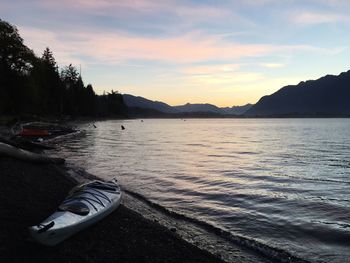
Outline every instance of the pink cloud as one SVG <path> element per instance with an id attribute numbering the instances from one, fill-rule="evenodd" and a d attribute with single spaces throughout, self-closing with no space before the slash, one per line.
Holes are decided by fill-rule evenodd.
<path id="1" fill-rule="evenodd" d="M 53 51 L 58 62 L 64 64 L 77 62 L 80 64 L 88 63 L 115 64 L 123 63 L 130 60 L 147 60 L 160 61 L 179 64 L 184 64 L 217 60 L 235 60 L 246 57 L 257 57 L 280 53 L 302 51 L 320 51 L 310 46 L 298 45 L 293 46 L 281 45 L 259 44 L 245 44 L 225 41 L 223 37 L 219 36 L 204 36 L 199 32 L 192 32 L 183 36 L 163 38 L 158 38 L 124 35 L 126 34 L 90 32 L 54 32 L 40 29 L 25 27 L 20 27 L 20 33 L 25 40 L 25 43 L 40 55 L 46 46 L 49 46 Z M 85 57 L 85 61 L 78 60 Z"/>
<path id="2" fill-rule="evenodd" d="M 66 8 L 66 7 L 83 10 L 85 9 L 92 10 L 104 9 L 117 8 L 129 8 L 145 10 L 153 10 L 157 9 L 169 1 L 159 1 L 139 0 L 135 0 L 131 1 L 127 0 L 117 0 L 119 1 L 111 0 L 78 0 L 72 1 L 68 0 L 54 1 L 49 1 L 43 0 L 45 1 L 41 1 L 41 5 L 45 6 L 49 8 L 56 7 Z"/>
<path id="3" fill-rule="evenodd" d="M 273 68 L 279 68 L 284 67 L 284 64 L 280 63 L 261 63 L 260 65 L 263 67 L 275 69 Z"/>
<path id="4" fill-rule="evenodd" d="M 90 32 L 82 33 L 62 33 L 24 27 L 20 27 L 20 31 L 28 46 L 33 47 L 35 51 L 40 52 L 47 46 L 51 47 L 58 56 L 63 56 L 63 60 L 79 56 L 84 56 L 92 58 L 96 61 L 103 63 L 117 63 L 121 61 L 134 60 L 155 60 L 172 62 L 177 63 L 189 63 L 209 60 L 214 59 L 232 59 L 247 56 L 259 56 L 270 52 L 274 48 L 269 45 L 264 45 L 229 43 L 224 43 L 220 37 L 203 37 L 196 33 L 191 33 L 180 37 L 162 38 L 158 39 L 156 38 L 138 37 L 119 34 Z"/>
<path id="5" fill-rule="evenodd" d="M 77 0 L 73 1 L 69 0 L 62 0 L 60 1 L 43 1 L 39 4 L 49 9 L 65 9 L 69 6 L 70 10 L 75 10 L 79 12 L 101 13 L 105 14 L 110 12 L 113 13 L 122 11 L 136 11 L 139 13 L 158 13 L 165 12 L 197 20 L 200 18 L 207 19 L 210 17 L 222 17 L 230 12 L 222 8 L 204 5 L 196 5 L 182 4 L 176 1 L 168 0 L 117 0 L 119 1 L 111 0 Z"/>
<path id="6" fill-rule="evenodd" d="M 240 65 L 238 64 L 218 64 L 220 65 L 215 65 L 197 66 L 187 67 L 184 69 L 184 73 L 186 74 L 193 75 L 202 75 L 222 73 L 231 73 L 237 71 L 240 67 Z"/>

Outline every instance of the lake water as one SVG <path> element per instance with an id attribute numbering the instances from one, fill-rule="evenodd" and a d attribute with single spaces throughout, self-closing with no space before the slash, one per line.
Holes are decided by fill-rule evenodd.
<path id="1" fill-rule="evenodd" d="M 139 193 L 149 200 L 179 214 L 222 230 L 230 235 L 233 241 L 256 250 L 256 247 L 267 249 L 277 260 L 320 262 L 350 262 L 350 119 L 151 119 L 142 120 L 118 120 L 95 122 L 96 128 L 83 123 L 79 126 L 87 131 L 85 136 L 66 141 L 60 148 L 60 152 L 70 163 L 83 167 L 89 172 L 105 179 L 116 177 L 124 189 Z M 125 126 L 125 130 L 121 130 L 121 125 Z"/>

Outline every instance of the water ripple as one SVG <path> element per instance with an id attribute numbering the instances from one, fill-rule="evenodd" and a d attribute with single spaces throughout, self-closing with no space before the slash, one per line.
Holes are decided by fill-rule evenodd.
<path id="1" fill-rule="evenodd" d="M 346 262 L 350 256 L 348 245 L 350 241 L 350 190 L 349 186 L 350 162 L 350 119 L 220 119 L 181 121 L 164 119 L 141 122 L 137 120 L 119 120 L 99 122 L 96 129 L 87 130 L 85 137 L 67 139 L 64 144 L 59 144 L 59 152 L 70 163 L 86 167 L 89 172 L 106 179 L 117 176 L 122 186 L 147 201 L 171 213 L 180 214 L 189 221 L 204 225 L 212 230 L 214 234 L 225 236 L 228 240 L 249 248 L 280 262 Z M 121 122 L 127 126 L 126 130 L 120 131 Z"/>

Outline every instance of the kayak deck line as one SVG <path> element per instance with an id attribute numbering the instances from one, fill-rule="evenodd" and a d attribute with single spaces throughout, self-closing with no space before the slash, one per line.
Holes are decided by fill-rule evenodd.
<path id="1" fill-rule="evenodd" d="M 73 200 L 84 200 L 88 202 L 93 206 L 96 211 L 98 211 L 98 209 L 94 206 L 93 202 L 95 202 L 105 207 L 105 204 L 99 199 L 96 197 L 100 197 L 106 200 L 110 203 L 113 201 L 106 195 L 101 191 L 96 190 L 98 189 L 93 189 L 87 188 L 89 189 L 78 189 L 71 194 L 62 204 L 63 206 L 67 203 L 71 202 Z M 88 194 L 92 196 L 92 198 L 84 196 L 82 195 L 87 194 Z M 59 210 L 61 206 L 60 204 L 59 208 Z"/>

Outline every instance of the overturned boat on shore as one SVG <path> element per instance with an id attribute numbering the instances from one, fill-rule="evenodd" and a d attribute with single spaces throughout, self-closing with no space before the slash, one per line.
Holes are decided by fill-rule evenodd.
<path id="1" fill-rule="evenodd" d="M 25 137 L 45 137 L 50 135 L 49 131 L 44 129 L 25 128 L 24 128 L 18 134 L 18 136 Z"/>
<path id="2" fill-rule="evenodd" d="M 16 136 L 33 138 L 34 139 L 40 137 L 46 138 L 49 137 L 54 137 L 62 135 L 76 132 L 77 130 L 72 127 L 69 126 L 56 123 L 36 122 L 30 122 L 26 123 L 16 124 L 12 129 L 14 135 Z"/>
<path id="3" fill-rule="evenodd" d="M 38 242 L 45 245 L 53 246 L 61 242 L 81 230 L 97 222 L 111 213 L 119 206 L 122 194 L 121 190 L 117 183 L 112 181 L 106 182 L 96 180 L 91 182 L 75 187 L 54 213 L 42 222 L 35 226 L 30 227 L 29 230 L 32 237 Z"/>

